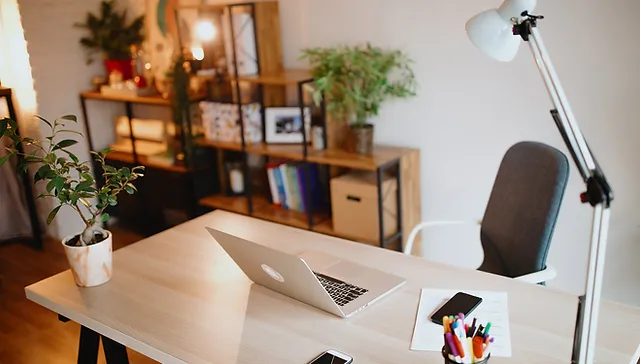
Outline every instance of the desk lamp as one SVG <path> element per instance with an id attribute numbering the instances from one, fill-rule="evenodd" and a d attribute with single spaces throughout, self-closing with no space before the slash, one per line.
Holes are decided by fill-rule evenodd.
<path id="1" fill-rule="evenodd" d="M 483 12 L 470 19 L 466 24 L 466 30 L 469 38 L 474 45 L 489 56 L 499 61 L 507 62 L 513 60 L 522 40 L 528 43 L 554 107 L 551 111 L 551 115 L 559 131 L 586 186 L 586 191 L 580 195 L 582 203 L 589 203 L 594 209 L 588 263 L 588 270 L 585 294 L 580 296 L 579 300 L 572 357 L 572 364 L 590 364 L 594 362 L 596 335 L 610 213 L 610 205 L 613 199 L 613 193 L 602 171 L 579 128 L 536 25 L 544 17 L 531 14 L 536 5 L 536 0 L 505 0 L 499 8 Z"/>

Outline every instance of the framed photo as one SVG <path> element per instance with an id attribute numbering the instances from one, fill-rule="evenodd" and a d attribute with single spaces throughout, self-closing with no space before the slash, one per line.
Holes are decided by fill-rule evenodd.
<path id="1" fill-rule="evenodd" d="M 275 107 L 275 108 L 265 108 L 265 121 L 266 143 L 303 143 L 302 126 L 303 124 L 299 107 Z M 310 143 L 310 110 L 307 106 L 304 110 L 304 127 L 306 134 L 306 142 Z"/>

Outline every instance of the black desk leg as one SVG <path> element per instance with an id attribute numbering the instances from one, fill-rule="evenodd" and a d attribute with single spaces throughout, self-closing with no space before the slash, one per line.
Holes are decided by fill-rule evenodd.
<path id="1" fill-rule="evenodd" d="M 96 364 L 97 362 L 99 346 L 100 339 L 100 335 L 95 332 L 87 327 L 81 326 L 81 327 L 78 356 L 78 364 Z"/>
<path id="2" fill-rule="evenodd" d="M 108 338 L 109 337 L 102 336 L 103 346 L 107 363 L 124 364 L 129 364 L 126 348 L 125 346 Z"/>
<path id="3" fill-rule="evenodd" d="M 107 337 L 100 335 L 94 331 L 82 325 L 81 327 L 78 356 L 78 364 L 96 364 L 98 357 L 100 340 L 102 337 L 103 346 L 107 364 L 127 364 L 129 363 L 127 351 L 125 346 L 119 343 L 114 341 Z"/>

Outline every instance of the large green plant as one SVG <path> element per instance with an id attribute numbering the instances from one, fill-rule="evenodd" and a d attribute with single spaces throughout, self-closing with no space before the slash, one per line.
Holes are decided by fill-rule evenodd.
<path id="1" fill-rule="evenodd" d="M 416 85 L 415 77 L 411 67 L 412 62 L 405 53 L 398 50 L 386 50 L 366 44 L 367 45 L 348 46 L 344 45 L 326 48 L 315 48 L 303 50 L 302 58 L 309 61 L 316 86 L 311 88 L 316 104 L 319 104 L 324 93 L 327 109 L 334 117 L 361 125 L 365 124 L 370 117 L 378 115 L 382 102 L 392 98 L 403 98 L 415 95 Z"/>
<path id="2" fill-rule="evenodd" d="M 101 2 L 100 14 L 96 15 L 88 12 L 85 23 L 76 23 L 75 26 L 88 30 L 89 35 L 80 39 L 80 44 L 87 49 L 87 63 L 92 63 L 94 53 L 102 53 L 104 58 L 112 60 L 130 59 L 130 46 L 140 44 L 144 39 L 143 33 L 144 21 L 144 16 L 140 16 L 136 18 L 129 24 L 127 22 L 127 11 L 117 12 L 114 8 L 114 0 L 106 0 Z"/>
<path id="3" fill-rule="evenodd" d="M 94 179 L 90 172 L 89 161 L 80 161 L 78 157 L 66 149 L 78 143 L 78 140 L 61 138 L 72 133 L 82 136 L 82 134 L 66 128 L 66 122 L 78 122 L 75 115 L 66 115 L 51 122 L 39 116 L 37 117 L 48 126 L 51 132 L 44 142 L 21 136 L 17 133 L 18 127 L 14 120 L 6 118 L 0 120 L 0 138 L 7 136 L 13 142 L 6 148 L 7 152 L 0 160 L 0 167 L 14 155 L 21 155 L 24 162 L 19 167 L 26 173 L 30 164 L 40 165 L 34 177 L 34 183 L 41 181 L 46 182 L 46 193 L 40 194 L 38 198 L 51 197 L 57 199 L 59 204 L 48 214 L 47 223 L 51 223 L 62 206 L 68 206 L 78 213 L 85 225 L 84 229 L 77 240 L 83 246 L 97 243 L 107 236 L 100 224 L 109 218 L 109 214 L 104 212 L 108 207 L 117 205 L 117 196 L 124 191 L 132 195 L 137 191 L 132 182 L 142 176 L 143 166 L 138 166 L 131 169 L 126 167 L 119 169 L 106 164 L 105 155 L 108 151 L 91 152 L 101 167 L 104 184 L 102 188 L 96 188 Z"/>

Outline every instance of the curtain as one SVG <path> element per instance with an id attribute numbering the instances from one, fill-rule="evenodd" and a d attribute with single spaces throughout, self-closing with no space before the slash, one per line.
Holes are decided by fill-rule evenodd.
<path id="1" fill-rule="evenodd" d="M 33 123 L 36 110 L 36 98 L 28 55 L 17 0 L 0 0 L 0 85 L 13 89 L 13 101 L 16 111 L 21 133 L 33 136 L 37 131 L 37 123 Z M 0 169 L 0 240 L 30 236 L 31 229 L 25 197 L 14 163 L 6 163 Z M 0 102 L 0 117 L 8 116 L 5 102 Z M 7 140 L 0 140 L 0 155 L 4 155 Z"/>

